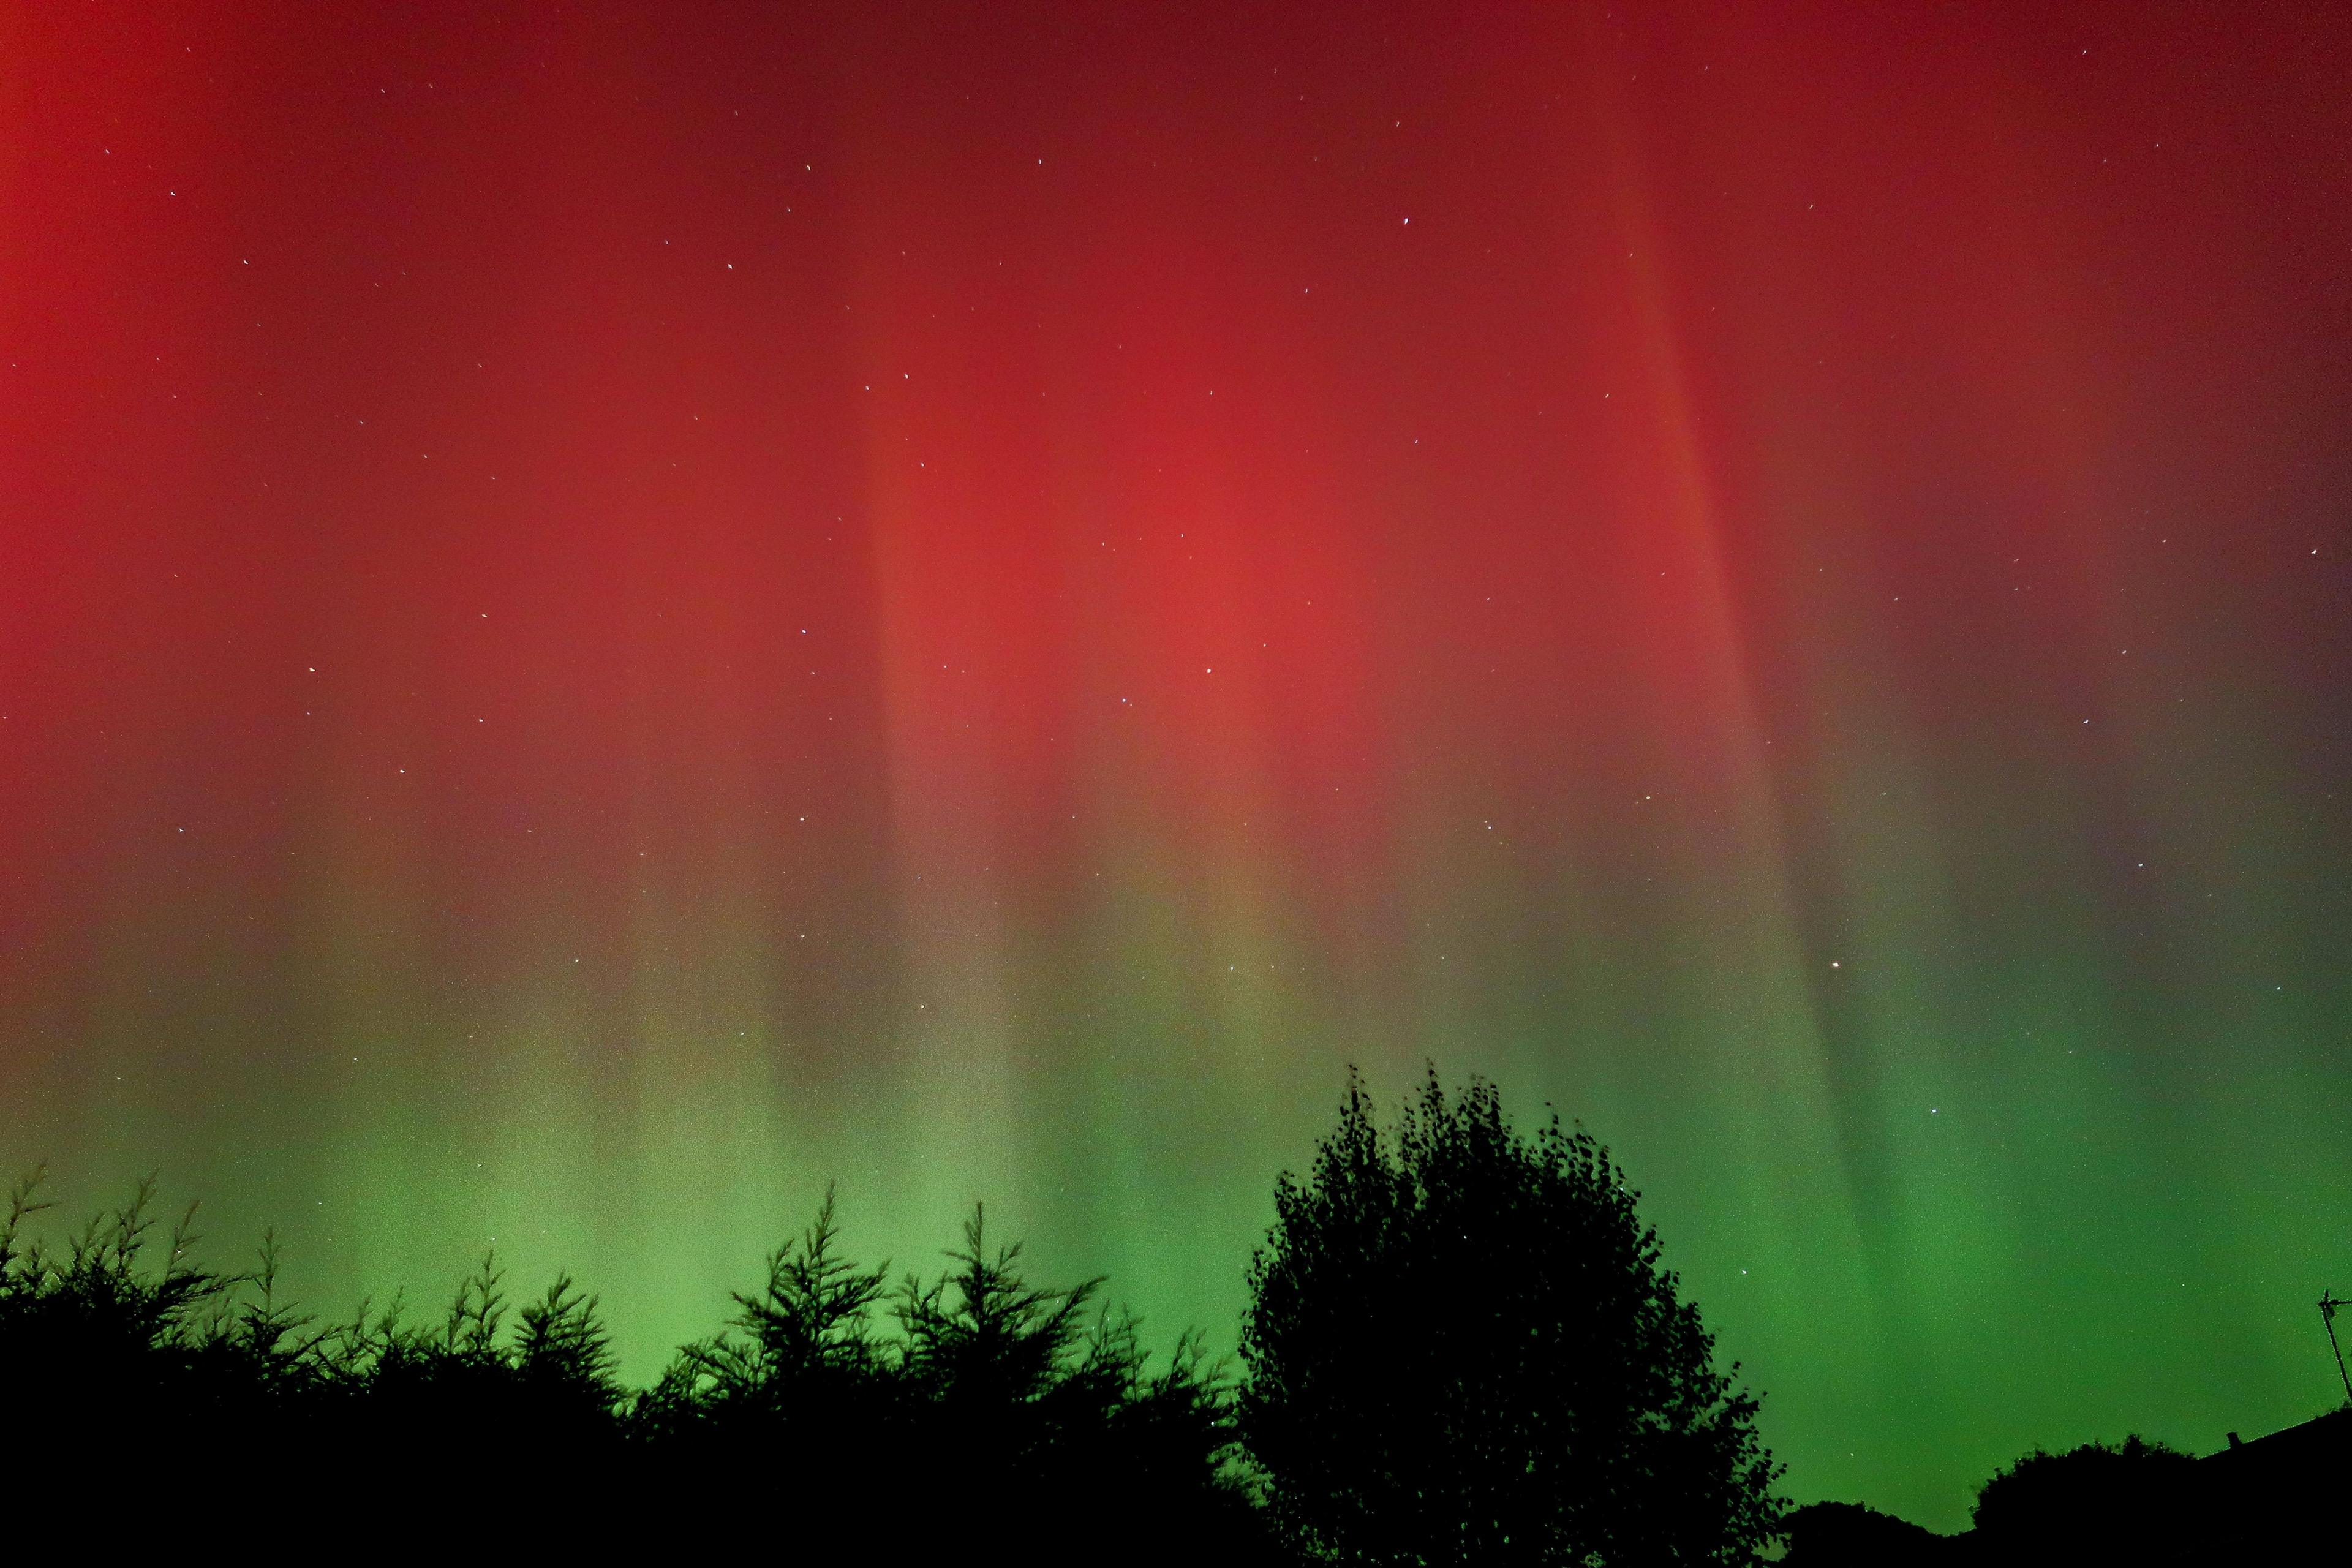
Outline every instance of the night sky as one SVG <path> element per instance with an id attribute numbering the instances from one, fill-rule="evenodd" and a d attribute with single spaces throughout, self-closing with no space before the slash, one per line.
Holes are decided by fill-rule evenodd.
<path id="1" fill-rule="evenodd" d="M 1277 1170 L 1305 1164 L 1355 1061 L 1391 1107 L 1427 1060 L 1493 1078 L 1523 1121 L 1550 1102 L 1612 1145 L 1710 1324 L 1758 1388 L 1792 1497 L 1859 1499 L 1952 1529 L 1977 1481 L 2020 1451 L 2141 1432 L 2200 1450 L 2318 1413 L 2336 1392 L 2314 1301 L 2352 1260 L 2352 12 L 2332 5 L 10 5 L 0 16 L 0 1160 L 46 1161 L 75 1211 L 155 1169 L 226 1266 L 275 1224 L 296 1293 L 324 1310 L 405 1285 L 427 1306 L 489 1245 L 531 1289 L 565 1266 L 603 1295 L 634 1378 L 702 1333 L 835 1177 L 853 1250 L 929 1271 L 976 1197 L 1048 1282 L 1107 1272 L 1162 1347 L 1188 1322 L 1229 1348 Z"/>

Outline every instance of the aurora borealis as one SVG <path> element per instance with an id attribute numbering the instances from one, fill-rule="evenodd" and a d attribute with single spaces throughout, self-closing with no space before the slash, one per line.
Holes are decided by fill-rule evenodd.
<path id="1" fill-rule="evenodd" d="M 1391 1105 L 1421 1069 L 1491 1076 L 1523 1122 L 1549 1100 L 1610 1144 L 1727 1355 L 1757 1386 L 1791 1496 L 1853 1498 L 1952 1529 L 1974 1484 L 2020 1451 L 2139 1432 L 2200 1450 L 2326 1408 L 2336 1380 L 2312 1301 L 2352 1284 L 2352 14 L 2296 5 L 730 6 L 5 5 L 0 19 L 0 1155 L 89 1208 L 152 1168 L 229 1259 L 274 1224 L 306 1301 L 438 1291 L 490 1244 L 523 1282 L 568 1268 L 602 1296 L 634 1377 L 702 1332 L 835 1176 L 852 1247 L 928 1270 L 976 1197 L 1047 1280 L 1105 1273 L 1160 1343 L 1193 1322 L 1227 1348 L 1277 1170 L 1304 1166 L 1354 1060 Z"/>

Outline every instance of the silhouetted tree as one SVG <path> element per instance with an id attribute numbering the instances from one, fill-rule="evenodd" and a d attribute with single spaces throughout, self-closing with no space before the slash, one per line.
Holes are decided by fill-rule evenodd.
<path id="1" fill-rule="evenodd" d="M 263 1499 L 278 1522 L 357 1545 L 438 1536 L 482 1520 L 545 1551 L 676 1545 L 680 1522 L 741 1513 L 790 1558 L 847 1555 L 883 1536 L 919 1549 L 968 1544 L 974 1520 L 1040 1553 L 1117 1551 L 1127 1560 L 1244 1563 L 1266 1560 L 1264 1521 L 1226 1462 L 1234 1444 L 1229 1390 L 1188 1334 L 1164 1370 L 1152 1370 L 1130 1315 L 1089 1310 L 1102 1282 L 1044 1289 L 1021 1278 L 1018 1246 L 989 1247 L 977 1207 L 947 1273 L 929 1284 L 910 1275 L 891 1300 L 879 1270 L 841 1258 L 831 1189 L 809 1228 L 770 1257 L 763 1288 L 734 1295 L 736 1312 L 719 1337 L 682 1350 L 653 1389 L 625 1396 L 595 1301 L 564 1277 L 513 1311 L 496 1259 L 487 1257 L 433 1321 L 406 1323 L 401 1300 L 320 1328 L 282 1300 L 274 1236 L 249 1274 L 213 1275 L 191 1262 L 193 1211 L 160 1248 L 150 1183 L 50 1253 L 26 1234 L 41 1210 L 36 1176 L 13 1188 L 0 1231 L 0 1470 L 92 1518 L 111 1508 L 147 1455 L 167 1454 L 184 1482 Z"/>
<path id="2" fill-rule="evenodd" d="M 873 1310 L 883 1295 L 887 1267 L 863 1270 L 838 1256 L 835 1192 L 830 1185 L 813 1222 L 799 1237 L 769 1255 L 763 1289 L 732 1293 L 736 1312 L 719 1338 L 684 1347 L 655 1386 L 637 1399 L 630 1421 L 639 1439 L 684 1465 L 726 1468 L 731 1474 L 784 1467 L 812 1484 L 838 1488 L 851 1475 L 871 1468 L 877 1454 L 900 1448 L 905 1439 L 904 1405 L 892 1354 L 873 1334 Z"/>
<path id="3" fill-rule="evenodd" d="M 126 1409 L 176 1429 L 202 1400 L 191 1363 L 223 1332 L 218 1308 L 235 1282 L 197 1268 L 187 1258 L 195 1243 L 193 1205 L 170 1234 L 161 1271 L 148 1272 L 142 1265 L 153 1241 L 153 1179 L 142 1180 L 126 1205 L 93 1217 L 69 1239 L 63 1254 L 52 1254 L 24 1235 L 24 1222 L 50 1206 L 37 1198 L 41 1178 L 37 1170 L 10 1189 L 8 1219 L 0 1227 L 0 1379 L 14 1412 L 36 1414 L 54 1451 L 66 1452 L 105 1436 Z"/>
<path id="4" fill-rule="evenodd" d="M 561 1274 L 542 1298 L 521 1308 L 513 1359 L 518 1381 L 534 1405 L 569 1412 L 578 1420 L 607 1420 L 624 1398 L 614 1375 L 615 1360 L 598 1311 L 598 1298 L 580 1294 L 568 1274 Z"/>
<path id="5" fill-rule="evenodd" d="M 880 1365 L 871 1333 L 870 1310 L 882 1294 L 888 1266 L 864 1271 L 835 1255 L 835 1191 L 829 1184 L 817 1215 L 802 1236 L 769 1256 L 765 1288 L 759 1293 L 732 1292 L 737 1310 L 728 1334 L 687 1351 L 686 1363 L 708 1381 L 711 1398 L 724 1405 L 750 1405 L 772 1413 L 814 1400 L 822 1403 L 868 1383 Z"/>
<path id="6" fill-rule="evenodd" d="M 2206 1526 L 2200 1460 L 2179 1449 L 2131 1434 L 2119 1445 L 2091 1443 L 2055 1454 L 2036 1449 L 1999 1470 L 1980 1487 L 1971 1513 L 1979 1541 L 2021 1558 L 2048 1556 L 2073 1561 L 2091 1560 L 2082 1554 L 2140 1557 L 2201 1534 Z"/>
<path id="7" fill-rule="evenodd" d="M 1140 1554 L 1157 1561 L 1256 1560 L 1266 1544 L 1242 1483 L 1223 1463 L 1234 1442 L 1228 1394 L 1192 1335 L 1181 1336 L 1166 1371 L 1150 1374 L 1133 1316 L 1106 1309 L 1087 1319 L 1101 1279 L 1066 1288 L 1033 1288 L 1019 1273 L 1020 1244 L 989 1249 L 982 1210 L 976 1206 L 947 1275 L 928 1286 L 908 1276 L 894 1305 L 903 1337 L 901 1368 L 932 1452 L 944 1461 L 937 1491 L 951 1509 L 977 1510 L 1011 1504 L 1037 1545 Z"/>
<path id="8" fill-rule="evenodd" d="M 1084 1310 L 1104 1283 L 1097 1278 L 1066 1289 L 1030 1288 L 1014 1267 L 1023 1248 L 1018 1242 L 990 1256 L 984 1246 L 984 1213 L 978 1206 L 964 1226 L 964 1247 L 948 1256 L 961 1266 L 927 1288 L 910 1274 L 902 1284 L 895 1310 L 907 1340 L 907 1369 L 935 1398 L 1024 1406 L 1043 1397 L 1062 1379 L 1084 1336 Z"/>
<path id="9" fill-rule="evenodd" d="M 1793 1510 L 1784 1521 L 1788 1547 L 1781 1568 L 1914 1568 L 1917 1565 L 1954 1563 L 1967 1560 L 1959 1538 L 1939 1535 L 1912 1522 L 1860 1504 L 1822 1500 Z"/>
<path id="10" fill-rule="evenodd" d="M 1352 1070 L 1338 1128 L 1321 1143 L 1308 1181 L 1278 1180 L 1274 1230 L 1252 1261 L 1242 1343 L 1241 1427 L 1281 1527 L 1313 1557 L 1349 1563 L 1736 1563 L 1751 1562 L 1778 1531 L 1777 1471 L 1753 1430 L 1758 1402 L 1711 1365 L 1712 1341 L 1635 1212 L 1635 1195 L 1600 1144 L 1553 1121 L 1530 1141 L 1508 1127 L 1493 1086 L 1475 1080 L 1459 1100 L 1448 1099 L 1433 1069 L 1389 1140 Z"/>

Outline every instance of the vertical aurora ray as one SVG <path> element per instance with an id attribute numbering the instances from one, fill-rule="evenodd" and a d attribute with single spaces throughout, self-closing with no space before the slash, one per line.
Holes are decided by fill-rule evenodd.
<path id="1" fill-rule="evenodd" d="M 2352 300 L 2340 176 L 2347 27 L 2329 16 L 1826 8 L 1507 9 L 1442 26 L 1405 13 L 731 12 L 686 4 L 634 17 L 541 9 L 412 25 L 357 12 L 8 12 L 0 27 L 0 1157 L 49 1160 L 77 1205 L 151 1168 L 206 1204 L 224 1252 L 276 1224 L 309 1300 L 438 1289 L 492 1241 L 525 1285 L 568 1267 L 605 1297 L 635 1375 L 698 1333 L 835 1176 L 855 1248 L 926 1268 L 976 1197 L 1050 1279 L 1108 1273 L 1162 1342 L 1188 1322 L 1227 1342 L 1276 1171 L 1305 1160 L 1352 1060 L 1391 1098 L 1431 1058 L 1586 1122 L 1623 1158 L 1696 1298 L 1759 1385 L 1792 1488 L 1958 1522 L 1969 1483 L 2024 1448 L 2140 1430 L 2194 1447 L 2309 1414 L 2329 1387 L 2305 1302 L 2346 1275 L 2347 811 Z"/>

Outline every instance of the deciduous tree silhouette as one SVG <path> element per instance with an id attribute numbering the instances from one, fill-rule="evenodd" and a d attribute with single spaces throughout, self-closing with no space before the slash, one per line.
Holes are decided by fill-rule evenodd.
<path id="1" fill-rule="evenodd" d="M 1913 1522 L 1864 1505 L 1837 1501 L 1817 1501 L 1791 1510 L 1785 1521 L 1788 1548 L 1780 1568 L 1924 1568 L 1932 1564 L 1955 1564 L 1970 1560 L 1959 1538 L 1938 1535 Z"/>
<path id="2" fill-rule="evenodd" d="M 1279 1179 L 1274 1230 L 1252 1261 L 1242 1343 L 1241 1427 L 1280 1526 L 1313 1558 L 1349 1563 L 1742 1563 L 1777 1535 L 1776 1469 L 1753 1429 L 1758 1401 L 1712 1367 L 1712 1341 L 1635 1211 L 1635 1195 L 1604 1150 L 1585 1132 L 1564 1133 L 1556 1117 L 1530 1141 L 1510 1129 L 1493 1086 L 1475 1080 L 1458 1100 L 1447 1097 L 1433 1068 L 1391 1138 L 1383 1135 L 1360 1081 L 1351 1070 L 1339 1126 L 1320 1145 L 1308 1180 Z"/>
<path id="3" fill-rule="evenodd" d="M 2181 1450 L 2132 1434 L 2118 1446 L 2095 1442 L 2054 1454 L 2037 1448 L 1999 1470 L 1981 1486 L 1971 1511 L 1977 1542 L 2016 1561 L 2170 1560 L 2170 1550 L 2202 1536 L 2208 1528 L 2200 1461 Z"/>

